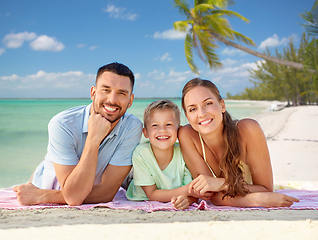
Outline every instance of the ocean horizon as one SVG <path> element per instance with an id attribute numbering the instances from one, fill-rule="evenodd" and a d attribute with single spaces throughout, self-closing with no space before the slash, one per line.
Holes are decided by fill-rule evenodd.
<path id="1" fill-rule="evenodd" d="M 44 159 L 48 142 L 47 126 L 51 118 L 58 113 L 69 108 L 82 105 L 87 105 L 91 103 L 91 99 L 87 98 L 26 98 L 22 99 L 12 98 L 0 98 L 0 188 L 5 188 L 26 182 L 39 163 Z M 227 109 L 233 118 L 239 119 L 258 115 L 270 110 L 270 102 L 256 101 L 243 101 L 225 100 Z M 144 108 L 150 103 L 161 98 L 135 98 L 133 104 L 127 111 L 136 116 L 142 121 Z M 180 108 L 182 113 L 181 120 L 181 125 L 188 124 L 181 108 L 181 98 L 168 98 L 177 104 Z"/>

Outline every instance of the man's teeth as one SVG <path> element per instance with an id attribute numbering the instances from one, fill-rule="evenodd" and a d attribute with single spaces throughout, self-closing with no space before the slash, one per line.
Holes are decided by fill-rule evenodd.
<path id="1" fill-rule="evenodd" d="M 108 111 L 114 112 L 115 110 L 116 112 L 116 108 L 112 108 L 112 107 L 105 106 L 104 108 Z"/>

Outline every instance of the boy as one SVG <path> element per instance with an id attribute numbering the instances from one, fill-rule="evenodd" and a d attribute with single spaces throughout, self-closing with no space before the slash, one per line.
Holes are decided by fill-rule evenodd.
<path id="1" fill-rule="evenodd" d="M 149 138 L 149 142 L 139 144 L 134 150 L 132 159 L 133 165 L 133 179 L 128 188 L 126 195 L 128 199 L 137 201 L 146 200 L 166 202 L 171 201 L 177 209 L 188 209 L 190 205 L 198 199 L 189 196 L 187 184 L 192 181 L 191 175 L 184 162 L 179 145 L 176 141 L 177 137 L 177 133 L 180 125 L 180 111 L 177 105 L 169 100 L 158 100 L 148 105 L 144 112 L 144 125 L 143 132 L 145 137 Z"/>

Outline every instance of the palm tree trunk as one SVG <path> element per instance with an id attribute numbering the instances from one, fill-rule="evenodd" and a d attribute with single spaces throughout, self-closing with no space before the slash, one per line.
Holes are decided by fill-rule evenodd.
<path id="1" fill-rule="evenodd" d="M 231 46 L 238 49 L 265 60 L 274 62 L 278 64 L 302 70 L 304 70 L 304 65 L 300 63 L 297 63 L 281 59 L 271 56 L 255 51 L 251 49 L 238 44 L 228 40 L 211 31 L 212 30 L 208 30 L 210 35 L 214 38 L 221 42 L 222 42 L 227 45 Z M 316 71 L 311 69 L 307 69 L 308 71 L 312 73 L 316 73 Z"/>

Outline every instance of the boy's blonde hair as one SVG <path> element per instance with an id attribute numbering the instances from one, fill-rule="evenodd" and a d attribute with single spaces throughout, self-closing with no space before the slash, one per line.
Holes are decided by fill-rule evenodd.
<path id="1" fill-rule="evenodd" d="M 180 126 L 180 110 L 178 106 L 173 102 L 170 100 L 158 100 L 149 104 L 144 111 L 144 116 L 143 118 L 144 122 L 144 126 L 146 129 L 146 125 L 150 115 L 154 110 L 165 110 L 169 109 L 173 111 L 175 115 L 176 121 L 177 119 L 178 126 Z"/>

